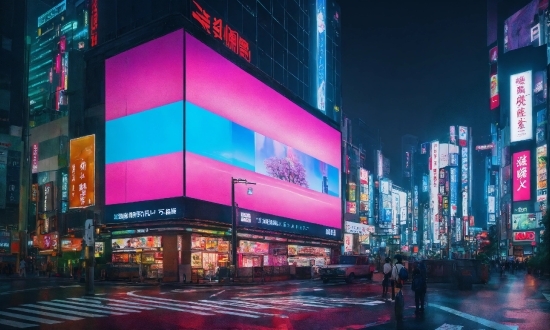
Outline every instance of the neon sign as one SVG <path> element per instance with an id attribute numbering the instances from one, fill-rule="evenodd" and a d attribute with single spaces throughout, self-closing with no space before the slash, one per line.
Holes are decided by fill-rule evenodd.
<path id="1" fill-rule="evenodd" d="M 90 46 L 93 47 L 97 45 L 98 41 L 98 37 L 97 33 L 98 27 L 98 0 L 91 0 L 91 5 L 90 3 L 91 10 L 91 14 L 90 35 Z"/>
<path id="2" fill-rule="evenodd" d="M 535 232 L 533 231 L 528 231 L 524 232 L 514 232 L 514 241 L 535 241 Z"/>
<path id="3" fill-rule="evenodd" d="M 251 54 L 248 41 L 240 36 L 238 32 L 232 29 L 228 24 L 224 24 L 222 19 L 212 16 L 195 1 L 193 1 L 196 9 L 192 11 L 192 16 L 208 34 L 213 36 L 213 38 L 217 39 L 224 43 L 226 47 L 250 63 L 251 60 Z M 93 18 L 92 20 L 92 26 L 93 24 Z"/>

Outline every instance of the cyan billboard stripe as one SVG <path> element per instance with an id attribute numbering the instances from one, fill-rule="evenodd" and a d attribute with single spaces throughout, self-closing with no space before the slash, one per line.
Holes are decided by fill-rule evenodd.
<path id="1" fill-rule="evenodd" d="M 111 120 L 106 122 L 106 164 L 156 156 L 175 152 L 183 151 L 183 101 L 176 102 L 131 115 Z"/>

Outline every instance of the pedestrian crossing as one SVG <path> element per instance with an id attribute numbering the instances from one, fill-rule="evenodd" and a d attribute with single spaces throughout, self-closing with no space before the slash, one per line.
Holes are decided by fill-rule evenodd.
<path id="1" fill-rule="evenodd" d="M 288 318 L 289 313 L 308 312 L 314 312 L 326 309 L 356 305 L 373 306 L 385 303 L 379 300 L 364 298 L 329 298 L 309 296 L 294 296 L 262 298 L 247 297 L 243 298 L 239 297 L 223 300 L 207 300 L 187 301 L 143 294 L 133 291 L 124 296 L 90 296 L 42 301 L 10 307 L 5 310 L 0 310 L 0 328 L 29 328 L 78 321 L 88 318 L 100 318 L 115 317 L 148 311 L 159 310 L 169 310 L 191 315 L 210 316 L 218 315 L 233 316 L 257 319 L 264 317 L 271 317 Z"/>

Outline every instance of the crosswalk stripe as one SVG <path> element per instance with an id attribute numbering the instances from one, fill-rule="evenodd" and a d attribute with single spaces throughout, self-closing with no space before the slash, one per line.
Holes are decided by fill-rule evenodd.
<path id="1" fill-rule="evenodd" d="M 32 324 L 15 321 L 9 320 L 0 319 L 0 324 L 6 325 L 14 327 L 21 328 L 34 327 L 39 325 L 36 324 Z"/>
<path id="2" fill-rule="evenodd" d="M 96 304 L 92 305 L 81 302 L 72 301 L 54 300 L 53 299 L 54 302 L 67 303 L 68 303 L 79 306 L 88 307 L 93 310 L 99 309 L 98 310 L 98 311 L 107 310 L 111 310 L 123 312 L 134 313 L 139 313 L 142 311 L 125 308 L 110 307 L 98 305 Z"/>
<path id="3" fill-rule="evenodd" d="M 273 306 L 269 308 L 286 310 L 299 311 L 304 311 L 311 312 L 315 311 L 314 309 L 299 307 L 289 307 L 287 303 L 280 301 L 276 301 L 268 299 L 268 300 L 261 299 L 257 298 L 239 298 L 243 300 L 258 301 L 259 301 L 271 304 Z"/>
<path id="4" fill-rule="evenodd" d="M 28 313 L 36 314 L 40 315 L 53 317 L 68 320 L 82 320 L 83 318 L 71 316 L 62 315 L 53 313 L 46 312 L 38 310 L 27 309 L 27 308 L 12 307 L 8 309 L 20 311 Z"/>
<path id="5" fill-rule="evenodd" d="M 44 304 L 59 307 L 73 309 L 79 310 L 80 311 L 98 313 L 103 313 L 113 315 L 126 315 L 125 313 L 121 313 L 115 312 L 106 311 L 94 310 L 92 311 L 88 308 L 84 308 L 81 306 L 76 306 L 66 303 L 59 303 L 51 302 L 41 301 L 37 303 Z"/>
<path id="6" fill-rule="evenodd" d="M 211 306 L 213 305 L 211 303 L 210 305 L 210 301 L 205 301 L 209 304 L 204 303 L 194 302 L 187 302 L 190 303 L 195 304 L 201 306 L 209 307 L 218 308 L 229 311 L 233 311 L 242 312 L 242 310 L 240 309 L 235 308 L 231 307 L 226 307 L 222 305 Z M 251 314 L 253 315 L 274 316 L 279 316 L 278 314 L 274 314 L 261 312 L 251 311 L 247 310 L 246 313 L 241 315 L 241 313 L 235 314 L 236 315 L 247 316 Z M 217 309 L 213 311 L 217 312 Z"/>
<path id="7" fill-rule="evenodd" d="M 191 310 L 187 310 L 179 308 L 177 308 L 169 306 L 164 306 L 167 305 L 173 305 L 173 304 L 158 302 L 150 300 L 134 298 L 131 298 L 139 301 L 143 301 L 153 305 L 156 305 L 157 308 L 161 308 L 166 309 L 178 311 L 189 313 L 193 313 L 194 314 L 211 316 L 216 314 Z M 190 306 L 186 306 L 184 307 L 188 307 Z"/>
<path id="8" fill-rule="evenodd" d="M 252 318 L 259 318 L 259 315 L 253 315 L 239 312 L 235 312 L 221 308 L 214 310 L 210 309 L 211 306 L 204 307 L 200 306 L 193 306 L 188 304 L 195 304 L 192 302 L 186 301 L 185 307 L 195 309 L 206 311 L 211 311 L 216 313 L 234 315 Z M 145 297 L 147 298 L 157 302 L 157 303 L 168 304 L 181 303 L 181 301 L 172 299 L 159 298 L 151 297 Z M 132 299 L 136 299 L 133 297 L 140 297 L 145 298 L 142 296 L 133 296 Z"/>
<path id="9" fill-rule="evenodd" d="M 95 299 L 107 301 L 111 301 L 119 304 L 132 305 L 128 307 L 134 308 L 138 308 L 135 306 L 146 307 L 151 308 L 147 305 L 142 303 L 133 302 L 129 300 L 121 299 L 101 298 L 97 297 L 93 299 Z M 87 298 L 83 298 L 81 299 L 85 299 Z"/>
<path id="10" fill-rule="evenodd" d="M 209 304 L 214 304 L 224 308 L 229 308 L 224 306 L 228 304 L 232 305 L 231 309 L 236 310 L 240 310 L 232 307 L 239 307 L 238 305 L 233 302 L 235 301 L 229 300 L 218 301 L 202 300 L 198 300 L 201 302 Z M 259 312 L 247 310 L 246 312 L 260 315 L 269 316 L 274 316 L 286 318 L 287 316 L 283 314 Z M 256 309 L 260 309 L 257 307 L 247 307 L 249 308 Z M 265 307 L 269 307 L 267 306 L 266 305 L 263 309 L 267 309 Z"/>
<path id="11" fill-rule="evenodd" d="M 45 310 L 53 311 L 63 313 L 68 313 L 72 315 L 76 315 L 86 317 L 105 317 L 108 315 L 92 314 L 94 313 L 79 312 L 71 310 L 56 308 L 52 307 L 33 304 L 25 304 L 21 306 L 23 306 L 37 308 Z M 61 306 L 64 307 L 66 306 Z"/>
<path id="12" fill-rule="evenodd" d="M 103 306 L 109 306 L 126 308 L 129 307 L 132 309 L 147 310 L 154 310 L 155 308 L 134 305 L 130 306 L 120 303 L 108 303 L 110 304 L 102 305 Z M 100 304 L 103 302 L 99 301 L 90 299 L 82 298 L 68 298 L 68 299 L 85 302 L 88 302 L 96 304 Z"/>
<path id="13" fill-rule="evenodd" d="M 54 324 L 61 323 L 61 321 L 52 320 L 48 319 L 41 318 L 25 315 L 8 312 L 6 312 L 0 311 L 0 315 L 2 315 L 14 318 L 24 319 L 30 321 L 47 324 Z"/>

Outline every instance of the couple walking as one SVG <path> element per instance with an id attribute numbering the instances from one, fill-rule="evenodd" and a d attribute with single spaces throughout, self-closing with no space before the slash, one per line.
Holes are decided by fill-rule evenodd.
<path id="1" fill-rule="evenodd" d="M 402 289 L 404 281 L 400 276 L 400 272 L 403 267 L 401 255 L 396 255 L 394 265 L 392 265 L 392 261 L 388 256 L 385 260 L 385 263 L 383 269 L 383 273 L 384 277 L 383 282 L 383 293 L 382 297 L 386 298 L 389 292 L 389 287 L 391 286 L 392 293 L 391 294 L 391 299 L 395 301 L 395 288 Z M 412 281 L 412 289 L 415 293 L 416 314 L 424 311 L 425 297 L 427 287 L 426 282 L 426 271 L 424 263 L 421 260 L 416 266 L 413 272 Z"/>

